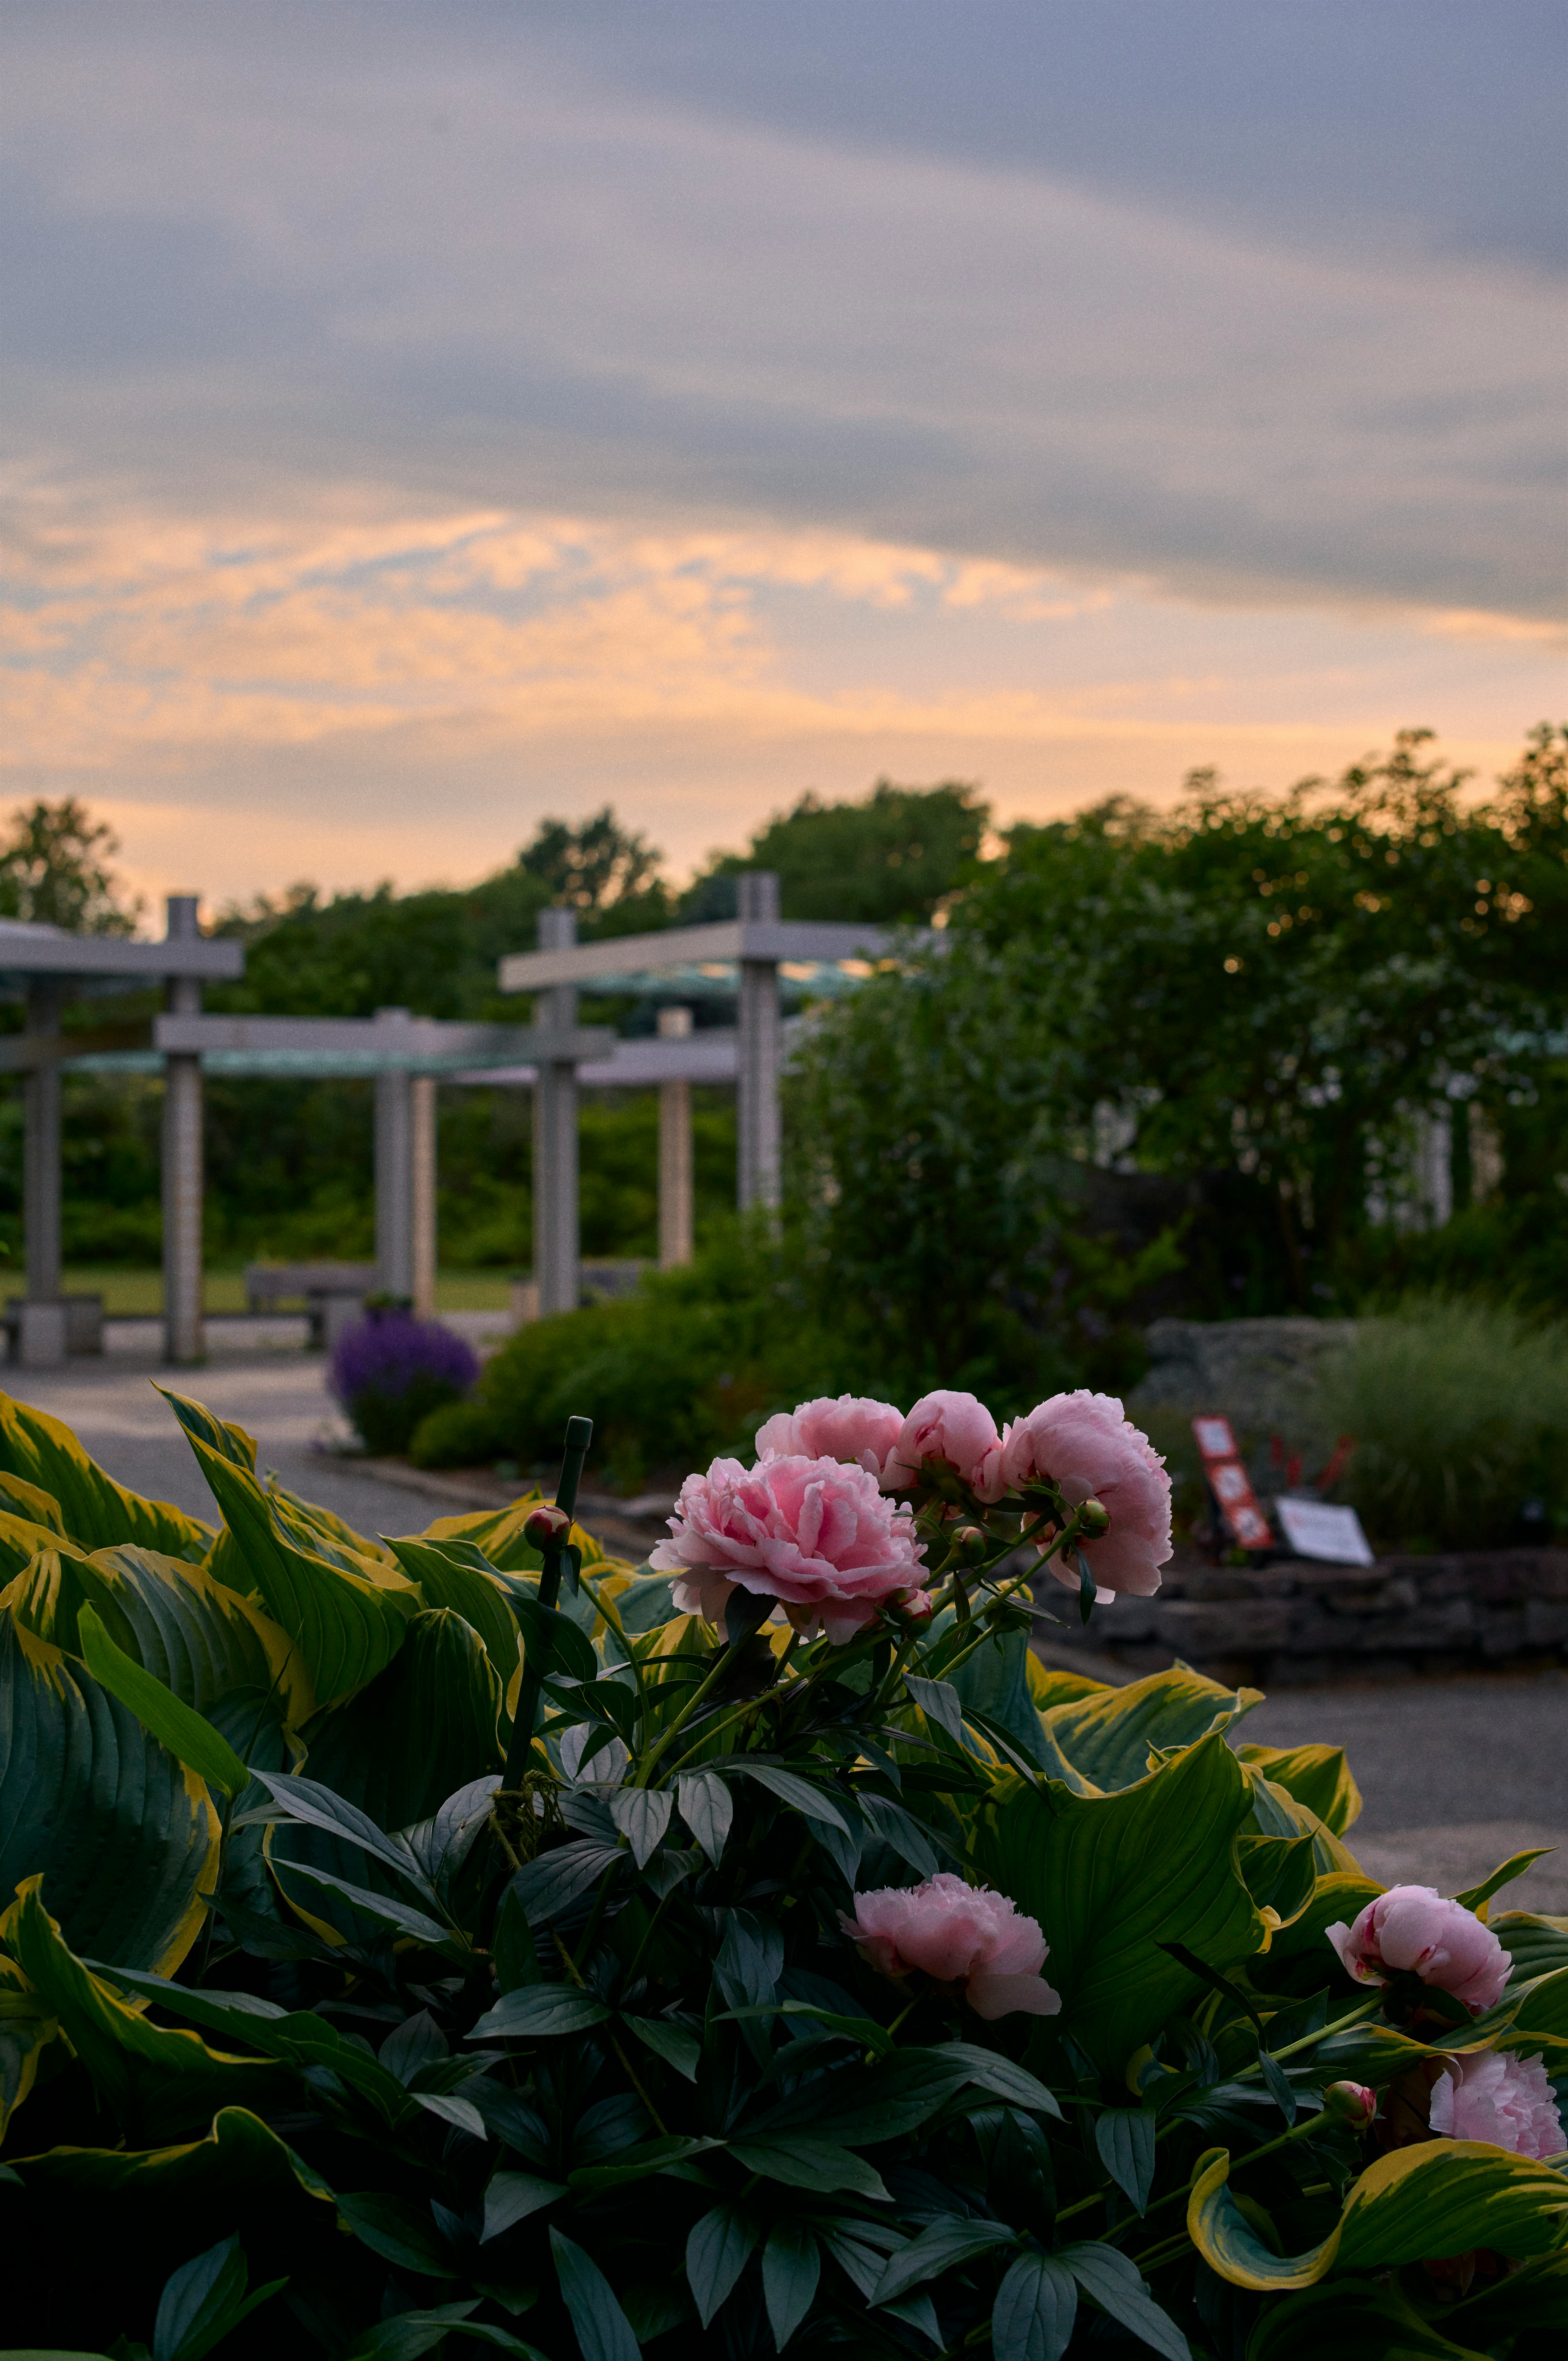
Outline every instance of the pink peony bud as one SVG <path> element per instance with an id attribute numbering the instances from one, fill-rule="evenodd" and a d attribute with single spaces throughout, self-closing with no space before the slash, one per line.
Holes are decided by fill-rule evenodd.
<path id="1" fill-rule="evenodd" d="M 906 1593 L 905 1609 L 916 1614 L 927 1601 L 921 1588 L 923 1546 L 915 1540 L 912 1518 L 882 1494 L 873 1474 L 828 1457 L 766 1456 L 750 1472 L 736 1459 L 716 1459 L 706 1474 L 687 1477 L 670 1522 L 671 1540 L 657 1544 L 649 1560 L 652 1568 L 679 1576 L 673 1591 L 676 1608 L 721 1624 L 727 1601 L 735 1587 L 778 1598 L 799 1629 L 820 1623 L 835 1644 L 843 1642 L 876 1617 L 888 1598 Z"/>
<path id="2" fill-rule="evenodd" d="M 1453 1994 L 1477 2016 L 1498 2001 L 1508 1982 L 1512 1962 L 1495 1934 L 1471 1911 L 1424 1885 L 1400 1885 L 1389 1889 L 1365 1906 L 1349 1927 L 1340 1922 L 1324 1930 L 1348 1972 L 1358 1982 L 1379 1983 L 1397 1971 L 1414 1972 L 1424 1983 Z"/>
<path id="3" fill-rule="evenodd" d="M 1120 1400 L 1082 1389 L 1057 1395 L 1006 1428 L 1003 1441 L 1002 1471 L 1005 1489 L 1025 1494 L 1052 1484 L 1072 1508 L 1092 1500 L 1102 1511 L 1076 1546 L 1080 1547 L 1102 1598 L 1120 1593 L 1148 1597 L 1160 1587 L 1160 1568 L 1172 1554 L 1170 1480 L 1146 1436 L 1124 1418 Z M 1069 1588 L 1080 1587 L 1076 1561 L 1050 1560 L 1050 1572 Z"/>
<path id="4" fill-rule="evenodd" d="M 758 1459 L 769 1456 L 829 1457 L 859 1466 L 878 1477 L 899 1435 L 905 1420 L 894 1406 L 873 1399 L 844 1395 L 835 1398 L 820 1398 L 799 1405 L 793 1412 L 776 1414 L 760 1427 L 755 1439 Z"/>
<path id="5" fill-rule="evenodd" d="M 1561 2156 L 1568 2146 L 1557 2103 L 1541 2055 L 1523 2059 L 1495 2049 L 1451 2058 L 1432 2087 L 1430 2106 L 1431 2130 L 1447 2137 L 1486 2143 L 1518 2155 L 1541 2159 Z"/>
<path id="6" fill-rule="evenodd" d="M 566 1540 L 571 1529 L 571 1519 L 557 1506 L 543 1504 L 530 1512 L 524 1521 L 523 1532 L 525 1539 L 534 1547 L 543 1551 L 558 1546 Z"/>
<path id="7" fill-rule="evenodd" d="M 1376 2116 L 1378 2104 L 1376 2091 L 1347 2080 L 1330 2084 L 1322 2093 L 1324 2114 L 1348 2122 L 1354 2130 L 1364 2131 L 1369 2127 Z"/>
<path id="8" fill-rule="evenodd" d="M 943 1872 L 914 1889 L 885 1888 L 857 1896 L 854 1917 L 840 1914 L 840 1925 L 873 1970 L 895 1981 L 917 1970 L 944 1984 L 963 1983 L 968 2004 L 983 2019 L 993 2020 L 1010 2013 L 1055 2014 L 1061 1999 L 1039 1976 L 1048 1949 L 1036 1921 L 1017 1912 L 1011 1899 L 984 1887 L 971 1888 L 959 1876 Z"/>
<path id="9" fill-rule="evenodd" d="M 882 1477 L 883 1487 L 889 1491 L 914 1488 L 928 1462 L 952 1474 L 982 1502 L 1000 1500 L 1004 1488 L 1001 1472 L 1002 1445 L 992 1415 L 971 1393 L 938 1390 L 922 1398 L 905 1418 L 884 1463 Z"/>

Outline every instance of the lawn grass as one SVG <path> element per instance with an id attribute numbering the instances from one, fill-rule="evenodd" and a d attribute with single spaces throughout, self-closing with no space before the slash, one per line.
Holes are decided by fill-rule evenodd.
<path id="1" fill-rule="evenodd" d="M 62 1284 L 67 1292 L 99 1292 L 104 1295 L 105 1312 L 111 1316 L 159 1316 L 162 1309 L 161 1272 L 156 1268 L 128 1267 L 77 1266 L 64 1271 Z M 440 1311 L 506 1310 L 510 1302 L 510 1285 L 504 1271 L 456 1269 L 439 1272 L 436 1301 Z M 243 1266 L 207 1269 L 204 1278 L 204 1304 L 208 1313 L 243 1312 L 246 1309 Z M 22 1279 L 19 1271 L 9 1292 L 22 1292 Z"/>

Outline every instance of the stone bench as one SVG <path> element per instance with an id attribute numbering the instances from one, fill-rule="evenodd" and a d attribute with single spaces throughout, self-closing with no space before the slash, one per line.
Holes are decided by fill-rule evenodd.
<path id="1" fill-rule="evenodd" d="M 366 1298 L 377 1290 L 378 1274 L 375 1264 L 319 1262 L 293 1264 L 254 1264 L 247 1266 L 244 1276 L 247 1311 L 263 1313 L 302 1301 L 307 1314 L 311 1347 L 330 1350 L 345 1329 L 362 1315 Z"/>

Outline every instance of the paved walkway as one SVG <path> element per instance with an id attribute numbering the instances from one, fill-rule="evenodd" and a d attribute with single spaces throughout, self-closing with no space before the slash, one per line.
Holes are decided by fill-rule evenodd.
<path id="1" fill-rule="evenodd" d="M 1366 1804 L 1351 1842 L 1379 1878 L 1434 1883 L 1449 1893 L 1478 1881 L 1505 1856 L 1530 1846 L 1562 1843 L 1563 1850 L 1528 1873 L 1509 1893 L 1522 1906 L 1568 1915 L 1568 1671 L 1282 1692 L 1271 1697 L 1241 1726 L 1245 1738 L 1277 1746 L 1320 1741 L 1344 1744 Z M 302 1352 L 303 1321 L 213 1323 L 209 1367 L 178 1376 L 178 1388 L 248 1429 L 259 1441 L 258 1461 L 301 1494 L 327 1505 L 361 1531 L 397 1534 L 423 1529 L 442 1508 L 323 1454 L 319 1446 L 346 1439 L 346 1427 L 323 1386 L 323 1360 Z M 123 1483 L 212 1518 L 215 1508 L 172 1416 L 155 1390 L 157 1323 L 114 1323 L 110 1355 L 56 1372 L 7 1371 L 9 1390 L 70 1422 L 94 1456 Z M 451 1325 L 480 1329 L 496 1326 L 498 1314 L 450 1314 Z"/>

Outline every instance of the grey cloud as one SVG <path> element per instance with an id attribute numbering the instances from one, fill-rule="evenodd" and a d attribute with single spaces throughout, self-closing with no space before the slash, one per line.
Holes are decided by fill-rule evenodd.
<path id="1" fill-rule="evenodd" d="M 1402 0 L 1377 11 L 1379 73 L 1337 87 L 1327 59 L 1292 81 L 1290 42 L 1237 27 L 1318 13 L 1211 7 L 1177 71 L 1178 8 L 986 12 L 904 10 L 905 40 L 878 0 L 828 24 L 809 0 L 784 32 L 761 10 L 515 11 L 453 0 L 438 22 L 400 6 L 291 8 L 145 8 L 21 15 L 7 36 L 16 313 L 0 334 L 16 455 L 137 478 L 170 499 L 210 497 L 268 476 L 357 475 L 433 498 L 777 516 L 1039 563 L 1142 571 L 1199 594 L 1380 598 L 1559 610 L 1564 522 L 1552 497 L 1568 354 L 1549 284 L 1496 261 L 1414 260 L 1398 232 L 1432 113 L 1396 107 L 1378 171 L 1354 171 L 1413 18 Z M 1514 71 L 1475 66 L 1466 12 L 1431 6 L 1413 82 L 1485 117 L 1491 173 L 1431 159 L 1438 246 L 1477 251 L 1511 91 L 1521 190 L 1531 188 L 1541 12 L 1501 5 L 1520 42 Z M 1319 217 L 1288 199 L 1311 151 L 1334 201 Z M 1367 47 L 1335 5 L 1321 12 L 1358 58 Z"/>

